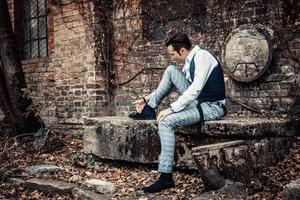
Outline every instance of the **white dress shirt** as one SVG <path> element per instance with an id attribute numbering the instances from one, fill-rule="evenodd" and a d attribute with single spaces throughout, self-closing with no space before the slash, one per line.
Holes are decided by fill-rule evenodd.
<path id="1" fill-rule="evenodd" d="M 178 112 L 182 110 L 189 105 L 195 100 L 196 100 L 202 90 L 210 75 L 213 70 L 217 65 L 218 67 L 218 62 L 214 57 L 212 54 L 196 45 L 190 52 L 186 58 L 185 61 L 184 68 L 183 66 L 182 71 L 186 76 L 186 78 L 191 84 L 185 92 L 180 96 L 179 96 L 177 100 L 171 104 L 171 106 L 174 112 Z M 194 79 L 193 81 L 191 80 L 190 69 L 189 70 L 192 59 L 194 56 L 195 70 Z M 225 103 L 225 100 L 221 101 L 219 102 Z"/>

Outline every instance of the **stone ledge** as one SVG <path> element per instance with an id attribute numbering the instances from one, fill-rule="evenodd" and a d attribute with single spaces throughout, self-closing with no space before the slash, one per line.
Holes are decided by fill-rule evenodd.
<path id="1" fill-rule="evenodd" d="M 296 135 L 296 128 L 299 131 L 300 120 L 285 118 L 273 118 L 269 119 L 265 118 L 251 118 L 243 117 L 241 118 L 225 118 L 220 120 L 212 121 L 205 122 L 203 128 L 205 133 L 210 136 L 215 136 L 219 137 L 220 136 L 224 137 L 227 136 L 241 138 L 271 136 L 289 136 Z"/>
<path id="2" fill-rule="evenodd" d="M 243 117 L 228 117 L 220 120 L 210 121 L 205 122 L 201 130 L 201 132 L 209 136 L 216 137 L 231 137 L 242 138 L 242 139 L 254 137 L 273 136 L 287 136 L 296 135 L 296 130 L 300 125 L 300 120 L 285 118 L 275 118 L 269 119 L 265 118 Z M 109 117 L 89 118 L 85 119 L 85 126 L 91 126 L 99 124 L 102 124 L 106 122 L 113 125 L 124 126 L 129 128 L 132 126 L 144 126 L 145 129 L 147 126 L 154 131 L 157 132 L 157 122 L 154 120 L 133 120 L 127 117 L 113 116 Z M 176 133 L 185 134 L 195 134 L 199 133 L 200 129 L 200 125 L 193 125 L 188 127 L 181 127 L 176 130 Z"/>
<path id="3" fill-rule="evenodd" d="M 205 151 L 214 152 L 222 158 L 225 156 L 229 164 L 225 166 L 218 166 L 219 170 L 223 171 L 226 177 L 240 177 L 246 170 L 235 173 L 236 164 L 234 158 L 241 160 L 246 159 L 251 161 L 245 162 L 245 166 L 259 166 L 257 165 L 267 166 L 271 162 L 263 162 L 255 155 L 257 154 L 264 158 L 273 158 L 277 156 L 281 157 L 288 146 L 287 143 L 294 137 L 278 137 L 282 132 L 278 132 L 277 137 L 261 138 L 262 134 L 258 134 L 261 127 L 271 122 L 266 120 L 256 119 L 251 120 L 247 119 L 227 119 L 211 122 L 207 122 L 205 126 L 214 124 L 220 129 L 224 130 L 224 123 L 235 127 L 235 130 L 241 133 L 247 129 L 243 126 L 249 126 L 253 133 L 257 134 L 257 137 L 242 136 L 248 139 L 228 142 L 230 138 L 215 137 L 196 139 L 194 134 L 176 134 L 176 143 L 175 166 L 186 169 L 197 169 L 194 159 L 190 150 L 194 147 L 194 151 L 201 152 Z M 84 129 L 83 143 L 84 147 L 84 152 L 88 153 L 92 153 L 101 158 L 134 162 L 141 163 L 157 163 L 160 147 L 160 143 L 157 131 L 157 125 L 154 120 L 138 121 L 133 120 L 123 117 L 104 117 L 102 118 L 94 118 L 88 120 Z M 254 152 L 252 156 L 254 160 L 248 159 L 252 150 Z M 274 121 L 279 125 L 283 120 Z M 209 158 L 211 154 L 205 154 Z M 194 127 L 187 127 L 188 130 Z M 213 134 L 213 129 L 209 131 Z M 223 144 L 219 142 L 227 142 Z M 280 158 L 274 160 L 278 161 Z M 247 135 L 247 132 L 243 134 Z M 209 144 L 208 146 L 202 146 Z M 278 131 L 278 129 L 273 130 Z"/>

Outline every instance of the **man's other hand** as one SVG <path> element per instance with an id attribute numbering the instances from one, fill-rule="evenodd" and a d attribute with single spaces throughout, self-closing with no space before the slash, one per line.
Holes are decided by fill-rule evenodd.
<path id="1" fill-rule="evenodd" d="M 168 115 L 173 113 L 173 111 L 169 108 L 167 109 L 166 109 L 160 112 L 157 117 L 157 122 L 158 122 L 163 119 Z"/>
<path id="2" fill-rule="evenodd" d="M 141 113 L 143 109 L 146 104 L 144 100 L 142 99 L 140 99 L 133 102 L 133 103 L 138 113 Z"/>

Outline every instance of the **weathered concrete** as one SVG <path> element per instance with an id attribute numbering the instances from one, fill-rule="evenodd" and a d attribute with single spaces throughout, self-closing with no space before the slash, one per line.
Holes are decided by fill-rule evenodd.
<path id="1" fill-rule="evenodd" d="M 206 121 L 201 129 L 200 129 L 200 125 L 195 125 L 187 127 L 182 127 L 177 129 L 175 133 L 186 134 L 198 134 L 200 130 L 201 132 L 207 135 L 217 137 L 225 137 L 225 136 L 241 138 L 242 139 L 254 137 L 269 136 L 290 136 L 296 134 L 295 128 L 300 128 L 300 119 L 278 118 L 274 117 L 269 119 L 268 118 L 242 117 L 227 117 L 220 120 L 210 121 Z M 85 126 L 97 126 L 109 123 L 110 125 L 105 126 L 118 126 L 121 128 L 120 132 L 128 132 L 128 129 L 135 131 L 139 130 L 139 131 L 147 126 L 153 131 L 157 132 L 157 122 L 154 120 L 142 120 L 138 121 L 125 117 L 114 116 L 112 117 L 107 117 L 91 118 L 85 119 Z M 130 128 L 132 125 L 141 127 Z"/>
<path id="2" fill-rule="evenodd" d="M 101 194 L 96 193 L 91 191 L 85 190 L 84 190 L 76 187 L 72 189 L 72 192 L 73 196 L 77 197 L 82 200 L 106 200 L 111 199 L 111 197 L 107 195 Z"/>
<path id="3" fill-rule="evenodd" d="M 87 153 L 93 153 L 101 158 L 105 158 L 117 160 L 121 160 L 144 163 L 156 163 L 157 161 L 160 149 L 160 142 L 157 133 L 157 123 L 153 120 L 137 121 L 124 117 L 105 117 L 101 118 L 95 118 L 87 119 L 86 122 L 84 137 L 84 151 Z M 255 136 L 276 135 L 291 134 L 290 127 L 287 127 L 290 122 L 285 119 L 275 119 L 269 120 L 246 118 L 230 118 L 216 121 L 206 122 L 203 129 L 206 134 L 221 138 L 224 136 L 228 140 L 227 136 L 237 136 L 246 138 L 250 138 Z M 176 134 L 176 154 L 175 156 L 176 166 L 183 168 L 195 169 L 196 167 L 191 155 L 190 150 L 193 147 L 201 145 L 205 145 L 204 139 L 198 140 L 194 138 L 188 138 L 196 135 L 190 133 L 197 133 L 197 126 L 189 127 L 177 129 L 178 134 Z M 218 143 L 219 141 L 210 141 L 206 144 L 214 143 Z M 277 146 L 279 147 L 281 143 L 279 139 Z M 184 134 L 179 134 L 185 130 Z"/>
<path id="4" fill-rule="evenodd" d="M 105 120 L 96 125 L 86 127 L 84 137 L 84 152 L 88 153 L 92 153 L 102 158 L 144 163 L 156 163 L 157 161 L 160 149 L 160 142 L 157 133 L 157 128 L 153 121 L 136 121 L 130 120 L 114 119 L 111 121 L 105 121 L 110 118 L 105 118 Z M 178 138 L 176 145 L 176 154 L 175 158 L 177 166 L 183 168 L 196 169 L 196 166 L 193 161 L 189 148 L 186 143 L 180 143 L 184 138 Z"/>
<path id="5" fill-rule="evenodd" d="M 84 152 L 91 152 L 98 156 L 102 158 L 115 159 L 127 160 L 128 161 L 147 163 L 155 162 L 157 159 L 157 153 L 160 148 L 160 144 L 159 139 L 157 133 L 157 128 L 155 122 L 150 120 L 142 121 L 134 121 L 127 118 L 106 117 L 104 118 L 100 118 L 93 120 L 89 120 L 87 123 L 90 125 L 92 121 L 93 125 L 91 126 L 86 126 L 84 136 Z"/>
<path id="6" fill-rule="evenodd" d="M 112 193 L 116 190 L 116 186 L 115 184 L 110 182 L 104 181 L 97 179 L 91 179 L 86 181 L 85 182 L 85 183 L 87 186 L 95 188 L 98 192 L 105 194 L 106 193 Z"/>
<path id="7" fill-rule="evenodd" d="M 219 120 L 215 121 L 211 121 L 205 122 L 203 128 L 203 132 L 209 136 L 220 137 L 224 137 L 226 136 L 240 138 L 242 139 L 247 138 L 252 138 L 266 136 L 268 137 L 273 136 L 290 136 L 296 134 L 296 128 L 300 128 L 299 127 L 300 120 L 294 120 L 286 118 L 277 118 L 273 117 L 269 119 L 265 118 L 243 118 L 240 117 L 236 118 L 226 118 Z"/>
<path id="8" fill-rule="evenodd" d="M 299 200 L 300 198 L 300 178 L 298 179 L 297 179 L 293 181 L 292 181 L 287 185 L 285 187 L 283 194 L 283 200 Z"/>
<path id="9" fill-rule="evenodd" d="M 25 181 L 25 187 L 28 189 L 34 190 L 38 190 L 47 193 L 54 193 L 67 194 L 71 194 L 71 190 L 75 187 L 75 185 L 59 181 L 49 180 L 45 180 L 33 178 Z"/>
<path id="10" fill-rule="evenodd" d="M 216 121 L 206 122 L 202 129 L 206 134 L 211 136 L 206 138 L 198 139 L 201 134 L 190 134 L 199 132 L 199 127 L 195 126 L 177 129 L 176 140 L 175 166 L 180 168 L 189 169 L 197 169 L 202 173 L 201 176 L 206 188 L 219 188 L 223 186 L 224 182 L 224 178 L 228 178 L 241 181 L 257 174 L 265 167 L 275 164 L 287 153 L 293 138 L 295 124 L 291 125 L 291 121 L 284 119 L 274 119 L 270 120 L 266 119 L 248 118 L 231 118 Z M 84 151 L 87 153 L 92 153 L 102 158 L 129 161 L 143 163 L 156 163 L 159 155 L 160 147 L 160 142 L 157 133 L 157 123 L 153 120 L 137 121 L 122 117 L 106 117 L 86 120 L 86 124 L 84 138 Z M 231 138 L 244 138 L 244 140 L 234 140 Z M 214 173 L 214 180 L 211 178 Z M 282 135 L 286 137 L 279 137 Z M 217 179 L 221 181 L 214 181 Z"/>
<path id="11" fill-rule="evenodd" d="M 192 148 L 192 154 L 195 161 L 200 171 L 217 168 L 217 169 L 224 177 L 233 179 L 241 181 L 243 178 L 246 179 L 260 172 L 264 168 L 276 164 L 289 150 L 290 145 L 291 147 L 291 142 L 289 138 L 267 138 L 269 139 L 237 141 L 214 144 L 198 147 Z"/>
<path id="12" fill-rule="evenodd" d="M 25 171 L 30 173 L 33 174 L 39 173 L 52 172 L 56 172 L 62 170 L 63 168 L 53 165 L 39 165 L 35 166 L 30 166 L 25 168 Z"/>

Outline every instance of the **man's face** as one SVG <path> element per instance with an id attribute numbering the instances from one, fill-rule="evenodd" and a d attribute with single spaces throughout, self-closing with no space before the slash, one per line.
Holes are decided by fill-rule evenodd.
<path id="1" fill-rule="evenodd" d="M 177 51 L 175 51 L 172 45 L 169 45 L 167 48 L 167 50 L 172 60 L 173 60 L 177 63 L 179 64 L 180 63 L 184 63 L 186 56 L 187 56 L 185 51 L 187 50 L 183 48 L 180 49 L 181 56 Z"/>

